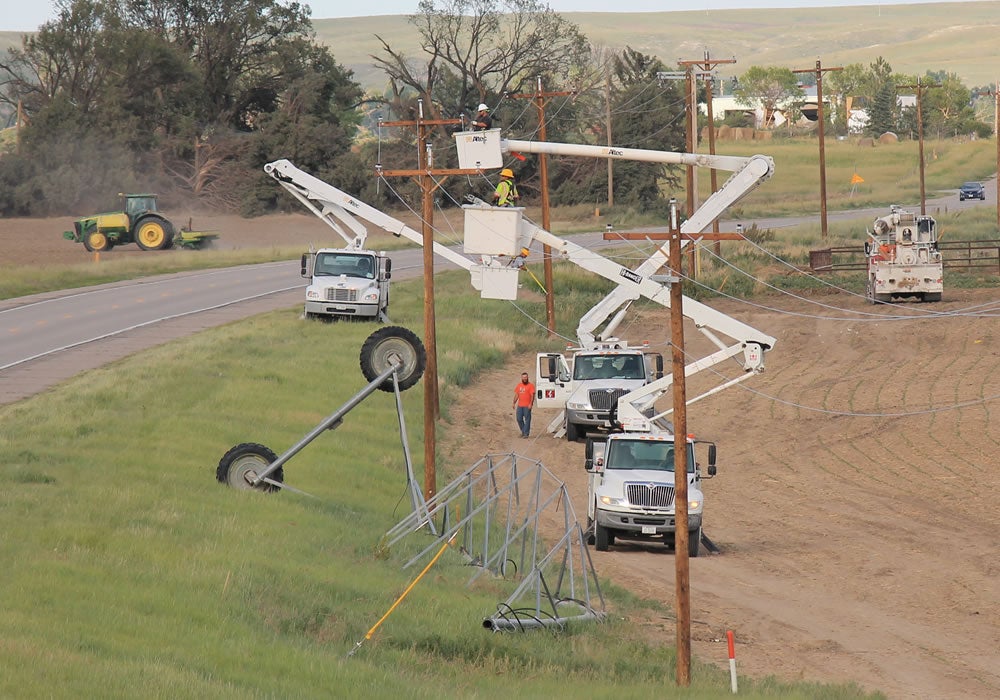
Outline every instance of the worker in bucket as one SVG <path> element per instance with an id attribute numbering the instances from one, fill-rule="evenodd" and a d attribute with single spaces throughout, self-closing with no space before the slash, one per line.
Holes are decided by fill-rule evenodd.
<path id="1" fill-rule="evenodd" d="M 522 438 L 528 438 L 530 434 L 532 408 L 535 402 L 535 386 L 530 380 L 527 372 L 521 374 L 520 382 L 515 386 L 513 405 L 515 412 L 517 423 L 520 429 Z"/>
<path id="2" fill-rule="evenodd" d="M 492 118 L 489 116 L 487 104 L 481 103 L 477 109 L 477 114 L 474 118 L 471 123 L 475 131 L 484 131 L 492 128 Z"/>
<path id="3" fill-rule="evenodd" d="M 514 182 L 514 174 L 510 168 L 503 168 L 500 173 L 501 179 L 495 189 L 493 196 L 493 205 L 501 207 L 511 207 L 516 205 L 519 198 L 516 186 Z"/>

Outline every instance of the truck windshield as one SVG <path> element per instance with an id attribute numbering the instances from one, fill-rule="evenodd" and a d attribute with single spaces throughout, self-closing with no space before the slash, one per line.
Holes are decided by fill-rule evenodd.
<path id="1" fill-rule="evenodd" d="M 322 252 L 317 255 L 313 272 L 317 276 L 345 276 L 371 279 L 375 276 L 373 260 L 372 256 L 347 253 Z"/>
<path id="2" fill-rule="evenodd" d="M 602 379 L 626 379 L 641 380 L 645 379 L 644 365 L 642 356 L 638 354 L 609 354 L 605 355 L 577 355 L 574 361 L 574 380 Z"/>
<path id="3" fill-rule="evenodd" d="M 605 470 L 632 469 L 638 469 L 674 472 L 674 446 L 672 442 L 657 440 L 623 440 L 609 440 L 609 452 L 605 466 Z M 687 451 L 687 471 L 692 474 L 695 469 L 694 451 L 693 446 L 689 445 Z"/>

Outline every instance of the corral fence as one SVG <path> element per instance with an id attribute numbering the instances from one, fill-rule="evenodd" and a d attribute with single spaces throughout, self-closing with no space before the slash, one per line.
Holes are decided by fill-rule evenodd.
<path id="1" fill-rule="evenodd" d="M 1000 240 L 970 240 L 968 241 L 938 241 L 938 248 L 942 254 L 944 268 L 972 273 L 993 274 L 1000 274 Z M 863 246 L 843 246 L 810 251 L 810 268 L 814 273 L 859 270 L 865 270 L 867 265 Z"/>

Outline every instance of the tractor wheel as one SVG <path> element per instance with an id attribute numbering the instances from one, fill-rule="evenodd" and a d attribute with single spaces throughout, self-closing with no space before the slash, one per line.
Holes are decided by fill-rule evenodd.
<path id="1" fill-rule="evenodd" d="M 158 217 L 148 217 L 140 221 L 135 232 L 135 239 L 139 247 L 144 250 L 160 250 L 168 248 L 172 243 L 173 234 L 172 227 L 166 220 Z"/>
<path id="2" fill-rule="evenodd" d="M 393 364 L 397 365 L 397 379 L 400 390 L 405 390 L 417 383 L 422 375 L 426 364 L 426 351 L 420 339 L 410 330 L 400 326 L 388 326 L 376 330 L 364 341 L 360 355 L 360 366 L 363 374 L 370 383 Z M 393 382 L 391 376 L 378 387 L 382 391 L 393 392 Z"/>
<path id="3" fill-rule="evenodd" d="M 94 231 L 87 234 L 83 237 L 83 242 L 86 249 L 91 252 L 101 252 L 110 250 L 113 246 L 113 244 L 104 232 Z"/>
<path id="4" fill-rule="evenodd" d="M 270 449 L 262 445 L 253 443 L 243 443 L 233 447 L 222 457 L 217 468 L 216 477 L 219 482 L 241 490 L 257 490 L 269 493 L 278 490 L 277 486 L 268 483 L 262 482 L 254 486 L 250 481 L 263 471 L 278 458 Z M 283 467 L 280 467 L 267 477 L 275 482 L 283 482 Z"/>

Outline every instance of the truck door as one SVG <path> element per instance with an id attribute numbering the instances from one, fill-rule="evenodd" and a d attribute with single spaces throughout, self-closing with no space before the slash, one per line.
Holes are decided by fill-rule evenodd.
<path id="1" fill-rule="evenodd" d="M 566 400 L 571 393 L 571 372 L 564 356 L 560 353 L 538 353 L 536 357 L 536 406 L 540 408 L 564 408 Z"/>

